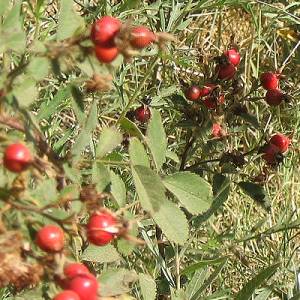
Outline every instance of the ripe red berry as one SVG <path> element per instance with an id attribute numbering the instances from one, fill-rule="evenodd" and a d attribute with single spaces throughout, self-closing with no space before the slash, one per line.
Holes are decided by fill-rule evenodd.
<path id="1" fill-rule="evenodd" d="M 214 123 L 212 127 L 212 135 L 217 138 L 217 137 L 219 138 L 223 136 L 223 130 L 220 124 Z"/>
<path id="2" fill-rule="evenodd" d="M 106 46 L 106 47 L 110 47 L 114 46 L 114 39 L 120 30 L 121 26 L 121 21 L 116 18 L 109 16 L 105 16 L 95 21 L 95 22 L 92 27 L 91 34 L 91 39 L 94 43 L 103 47 Z"/>
<path id="3" fill-rule="evenodd" d="M 84 264 L 78 263 L 70 263 L 64 267 L 64 275 L 68 278 L 70 279 L 78 275 L 87 274 L 89 274 L 90 273 L 88 269 Z"/>
<path id="4" fill-rule="evenodd" d="M 201 88 L 200 90 L 199 86 L 193 85 L 194 86 L 190 86 L 185 92 L 185 95 L 187 99 L 191 101 L 195 101 L 200 100 L 198 99 L 202 96 L 201 92 Z"/>
<path id="5" fill-rule="evenodd" d="M 112 214 L 108 213 L 96 213 L 91 216 L 87 225 L 87 237 L 90 243 L 100 246 L 106 245 L 107 244 L 111 242 L 115 237 L 118 232 L 117 224 L 117 220 L 116 219 Z"/>
<path id="6" fill-rule="evenodd" d="M 282 156 L 278 148 L 274 145 L 269 143 L 270 144 L 265 145 L 261 150 L 263 154 L 262 157 L 268 164 L 272 165 L 276 164 L 281 161 Z"/>
<path id="7" fill-rule="evenodd" d="M 216 66 L 216 71 L 218 75 L 218 78 L 222 80 L 229 80 L 233 78 L 236 72 L 236 69 L 234 65 L 232 64 L 220 64 Z"/>
<path id="8" fill-rule="evenodd" d="M 216 85 L 211 83 L 208 83 L 204 85 L 203 88 L 200 89 L 200 96 L 203 97 L 207 96 L 217 87 Z"/>
<path id="9" fill-rule="evenodd" d="M 97 300 L 97 296 L 98 290 L 99 285 L 96 278 L 91 274 L 86 274 L 84 275 L 79 275 L 71 279 L 69 283 L 68 289 L 72 290 L 73 291 L 79 296 L 80 300 Z"/>
<path id="10" fill-rule="evenodd" d="M 290 139 L 286 136 L 282 134 L 279 133 L 272 136 L 270 140 L 270 144 L 275 145 L 279 150 L 282 153 L 286 152 L 288 150 L 290 143 Z"/>
<path id="11" fill-rule="evenodd" d="M 70 290 L 66 290 L 64 291 L 63 291 L 57 295 L 55 296 L 53 300 L 81 300 L 80 298 L 74 291 Z"/>
<path id="12" fill-rule="evenodd" d="M 46 225 L 38 231 L 36 238 L 36 242 L 39 247 L 43 250 L 47 252 L 59 252 L 63 249 L 64 245 L 64 235 L 63 231 L 60 227 L 53 225 Z"/>
<path id="13" fill-rule="evenodd" d="M 27 169 L 30 164 L 31 164 L 32 160 L 31 154 L 28 148 L 24 145 L 20 143 L 16 143 L 8 146 L 5 150 L 3 158 L 3 163 L 5 167 L 6 168 L 12 172 L 19 173 Z"/>
<path id="14" fill-rule="evenodd" d="M 235 66 L 238 66 L 240 62 L 241 57 L 239 52 L 235 49 L 233 48 L 228 50 L 223 54 L 227 57 L 227 58 L 229 62 Z"/>
<path id="15" fill-rule="evenodd" d="M 139 107 L 135 110 L 135 119 L 140 122 L 142 123 L 146 123 L 150 118 L 151 116 L 151 112 L 148 106 L 144 105 Z"/>
<path id="16" fill-rule="evenodd" d="M 154 33 L 146 27 L 144 26 L 136 26 L 138 27 L 134 27 L 131 32 L 131 37 L 130 42 L 133 47 L 140 49 L 144 48 L 148 46 L 156 40 L 156 37 Z"/>
<path id="17" fill-rule="evenodd" d="M 276 106 L 280 104 L 285 99 L 285 95 L 279 90 L 275 89 L 273 90 L 268 90 L 265 96 L 265 99 L 267 103 L 271 106 Z"/>
<path id="18" fill-rule="evenodd" d="M 262 73 L 260 78 L 262 86 L 267 90 L 274 90 L 278 88 L 279 82 L 278 75 L 271 72 L 264 72 L 266 73 Z"/>
<path id="19" fill-rule="evenodd" d="M 116 48 L 118 47 L 104 47 L 97 45 L 95 47 L 95 53 L 98 60 L 103 63 L 110 63 L 118 56 L 119 52 L 120 51 Z"/>

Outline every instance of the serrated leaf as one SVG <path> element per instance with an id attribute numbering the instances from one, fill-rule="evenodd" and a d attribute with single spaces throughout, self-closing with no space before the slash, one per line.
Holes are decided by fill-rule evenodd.
<path id="1" fill-rule="evenodd" d="M 143 135 L 142 133 L 135 123 L 128 119 L 129 118 L 123 117 L 120 121 L 120 127 L 127 133 L 131 136 L 138 137 L 139 139 L 143 139 Z"/>
<path id="2" fill-rule="evenodd" d="M 58 21 L 57 35 L 57 39 L 60 40 L 68 38 L 74 35 L 77 29 L 81 26 L 83 26 L 83 19 L 76 13 L 75 12 L 73 8 L 74 2 L 71 0 L 61 0 L 60 3 L 60 9 Z"/>
<path id="3" fill-rule="evenodd" d="M 102 192 L 107 188 L 111 181 L 110 180 L 110 176 L 109 172 L 105 166 L 102 163 L 96 162 L 93 164 L 92 171 L 92 183 L 96 184 L 96 187 L 98 192 Z"/>
<path id="4" fill-rule="evenodd" d="M 154 171 L 147 167 L 138 165 L 132 167 L 132 173 L 137 193 L 142 206 L 145 210 L 151 213 L 157 212 L 161 208 L 162 203 L 167 202 L 165 195 L 165 189 L 161 181 L 161 179 Z"/>
<path id="5" fill-rule="evenodd" d="M 238 185 L 244 192 L 259 204 L 267 211 L 269 212 L 271 208 L 270 202 L 268 196 L 262 186 L 259 185 L 255 183 L 249 182 L 242 182 L 238 183 Z"/>
<path id="6" fill-rule="evenodd" d="M 37 187 L 36 189 L 32 191 L 32 194 L 33 198 L 39 199 L 42 206 L 52 203 L 57 200 L 58 193 L 57 190 L 57 183 L 55 179 L 51 178 L 52 179 L 47 179 L 42 181 Z"/>
<path id="7" fill-rule="evenodd" d="M 273 276 L 277 269 L 280 265 L 280 263 L 277 263 L 262 270 L 253 278 L 249 281 L 247 283 L 238 293 L 235 298 L 237 300 L 248 300 L 252 295 L 255 291 L 255 289 L 259 287 L 265 281 L 272 276 Z"/>
<path id="8" fill-rule="evenodd" d="M 164 128 L 162 122 L 160 114 L 157 110 L 152 110 L 152 114 L 147 130 L 146 140 L 149 147 L 153 156 L 154 160 L 157 170 L 160 170 L 163 164 L 166 160 L 167 139 L 166 136 Z"/>
<path id="9" fill-rule="evenodd" d="M 97 157 L 102 157 L 113 150 L 119 145 L 121 144 L 123 138 L 121 133 L 115 128 L 111 127 L 110 128 L 106 127 L 102 130 L 99 140 L 99 142 L 97 148 Z"/>
<path id="10" fill-rule="evenodd" d="M 28 73 L 34 80 L 39 81 L 45 79 L 45 78 L 48 74 L 49 68 L 50 68 L 50 64 L 48 59 L 44 57 L 34 57 L 30 62 L 27 68 L 28 72 Z"/>
<path id="11" fill-rule="evenodd" d="M 111 183 L 111 192 L 119 207 L 124 207 L 126 203 L 126 188 L 124 183 L 120 176 L 111 171 L 110 173 Z"/>
<path id="12" fill-rule="evenodd" d="M 151 276 L 146 274 L 140 273 L 139 276 L 139 281 L 141 289 L 143 300 L 155 300 L 156 298 L 156 285 L 155 281 Z"/>
<path id="13" fill-rule="evenodd" d="M 163 179 L 163 182 L 166 188 L 177 197 L 180 202 L 185 206 L 190 213 L 194 214 L 198 214 L 203 212 L 207 210 L 210 206 L 212 202 L 212 189 L 208 182 L 199 176 L 193 173 L 187 172 L 180 172 L 168 176 Z"/>
<path id="14" fill-rule="evenodd" d="M 66 174 L 66 177 L 75 183 L 80 183 L 81 181 L 81 175 L 79 171 L 78 173 L 78 170 L 71 167 L 70 167 L 67 163 L 63 165 L 65 176 Z"/>
<path id="15" fill-rule="evenodd" d="M 153 217 L 154 220 L 161 229 L 163 233 L 169 240 L 182 245 L 186 242 L 189 234 L 189 229 L 187 220 L 185 215 L 175 204 L 170 201 L 165 200 L 160 204 L 159 211 L 154 214 Z"/>
<path id="16" fill-rule="evenodd" d="M 98 246 L 90 245 L 86 248 L 82 254 L 81 259 L 85 261 L 101 263 L 108 263 L 116 261 L 120 259 L 120 257 L 117 251 L 111 244 L 104 246 L 100 247 Z"/>
<path id="17" fill-rule="evenodd" d="M 131 271 L 124 269 L 110 269 L 112 270 L 107 270 L 101 273 L 99 277 L 99 282 L 101 283 L 101 287 L 100 291 L 101 297 L 111 297 L 121 295 L 126 293 L 130 291 L 130 284 L 134 283 L 138 278 L 136 273 L 134 272 L 136 271 Z"/>
<path id="18" fill-rule="evenodd" d="M 15 87 L 14 88 L 13 93 L 14 95 L 17 99 L 20 106 L 23 107 L 29 106 L 31 104 L 35 101 L 38 95 L 38 92 L 36 86 L 36 82 L 32 79 L 28 77 L 24 77 L 21 83 L 20 83 Z"/>
<path id="19" fill-rule="evenodd" d="M 136 138 L 132 138 L 130 141 L 129 150 L 130 160 L 132 165 L 139 165 L 143 166 L 151 168 L 150 167 L 150 163 L 146 152 L 143 144 Z"/>

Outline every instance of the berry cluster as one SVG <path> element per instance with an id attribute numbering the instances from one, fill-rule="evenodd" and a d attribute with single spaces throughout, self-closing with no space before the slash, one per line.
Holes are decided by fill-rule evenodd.
<path id="1" fill-rule="evenodd" d="M 135 27 L 130 25 L 124 24 L 118 19 L 110 16 L 104 16 L 97 20 L 96 20 L 92 26 L 90 37 L 95 46 L 95 53 L 98 60 L 103 63 L 110 63 L 117 58 L 117 56 L 121 53 L 126 56 L 130 55 L 130 51 L 136 49 L 140 50 L 148 46 L 153 42 L 157 41 L 157 36 L 150 30 L 144 26 L 137 26 Z"/>

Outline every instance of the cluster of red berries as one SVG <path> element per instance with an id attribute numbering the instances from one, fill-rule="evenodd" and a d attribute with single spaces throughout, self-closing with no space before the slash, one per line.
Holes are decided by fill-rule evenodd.
<path id="1" fill-rule="evenodd" d="M 260 78 L 262 87 L 267 90 L 265 97 L 265 101 L 271 106 L 275 106 L 279 105 L 284 101 L 286 97 L 284 93 L 279 89 L 279 85 L 280 73 L 266 72 L 262 74 Z"/>
<path id="2" fill-rule="evenodd" d="M 119 54 L 122 49 L 117 45 L 116 41 L 121 33 L 122 29 L 122 23 L 119 19 L 109 16 L 103 16 L 95 22 L 92 26 L 91 33 L 90 37 L 95 46 L 95 52 L 96 56 L 100 62 L 105 63 L 111 63 Z M 150 30 L 144 26 L 135 26 L 137 27 L 128 26 L 124 27 L 126 31 L 126 36 L 130 45 L 134 49 L 140 49 L 144 48 L 148 46 L 152 43 L 156 41 L 156 35 Z"/>
<path id="3" fill-rule="evenodd" d="M 56 280 L 60 287 L 64 290 L 55 296 L 53 300 L 97 300 L 99 291 L 99 284 L 95 276 L 90 272 L 86 266 L 80 263 L 70 263 L 65 266 L 63 272 L 63 276 L 57 276 Z"/>

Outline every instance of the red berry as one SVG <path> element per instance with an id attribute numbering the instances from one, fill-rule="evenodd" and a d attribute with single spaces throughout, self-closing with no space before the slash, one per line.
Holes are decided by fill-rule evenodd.
<path id="1" fill-rule="evenodd" d="M 204 105 L 209 109 L 216 109 L 219 104 L 223 104 L 225 101 L 225 96 L 222 94 L 217 98 L 213 96 L 206 97 L 203 101 Z"/>
<path id="2" fill-rule="evenodd" d="M 270 140 L 270 144 L 272 144 L 276 146 L 282 154 L 283 153 L 287 151 L 290 144 L 290 139 L 286 136 L 282 134 L 279 133 L 272 136 Z"/>
<path id="3" fill-rule="evenodd" d="M 55 296 L 53 300 L 80 300 L 80 298 L 74 291 L 70 290 L 66 290 L 62 292 Z"/>
<path id="4" fill-rule="evenodd" d="M 238 66 L 240 62 L 241 57 L 239 52 L 236 49 L 232 48 L 234 49 L 227 50 L 224 54 L 228 59 L 229 62 L 235 66 Z"/>
<path id="5" fill-rule="evenodd" d="M 111 242 L 115 237 L 118 232 L 117 224 L 117 220 L 116 219 L 112 214 L 108 213 L 96 213 L 91 216 L 87 225 L 87 237 L 90 243 L 100 246 L 106 245 L 107 244 Z"/>
<path id="6" fill-rule="evenodd" d="M 266 72 L 262 74 L 260 78 L 262 86 L 267 90 L 274 90 L 278 88 L 279 82 L 278 75 L 271 72 Z"/>
<path id="7" fill-rule="evenodd" d="M 217 86 L 214 84 L 208 83 L 204 85 L 203 88 L 200 89 L 200 93 L 201 97 L 204 97 L 209 95 Z"/>
<path id="8" fill-rule="evenodd" d="M 27 169 L 30 164 L 31 164 L 32 160 L 31 154 L 28 148 L 24 145 L 20 143 L 16 143 L 8 146 L 5 150 L 3 159 L 3 163 L 5 167 L 6 168 L 12 172 L 19 173 Z"/>
<path id="9" fill-rule="evenodd" d="M 142 123 L 146 123 L 150 118 L 151 116 L 151 112 L 148 106 L 144 105 L 135 110 L 135 116 L 136 120 Z"/>
<path id="10" fill-rule="evenodd" d="M 234 65 L 232 64 L 219 64 L 221 65 L 217 65 L 216 69 L 217 75 L 218 73 L 218 78 L 222 80 L 229 80 L 233 78 L 236 72 L 236 69 Z"/>
<path id="11" fill-rule="evenodd" d="M 89 274 L 90 273 L 88 269 L 84 264 L 78 263 L 70 263 L 64 267 L 64 275 L 68 278 L 70 279 L 78 275 L 87 274 Z"/>
<path id="12" fill-rule="evenodd" d="M 95 22 L 92 27 L 91 34 L 91 39 L 95 44 L 103 46 L 110 47 L 114 46 L 114 39 L 120 30 L 121 26 L 121 21 L 113 17 L 109 16 L 105 16 L 95 21 Z"/>
<path id="13" fill-rule="evenodd" d="M 140 49 L 144 48 L 148 46 L 156 40 L 156 37 L 154 33 L 146 27 L 144 26 L 140 26 L 133 28 L 131 32 L 131 37 L 130 42 L 133 47 Z"/>
<path id="14" fill-rule="evenodd" d="M 71 279 L 69 283 L 68 289 L 72 290 L 73 291 L 79 296 L 80 300 L 97 300 L 97 296 L 98 290 L 99 285 L 96 278 L 91 274 L 86 274 L 84 275 L 79 275 Z"/>
<path id="15" fill-rule="evenodd" d="M 220 124 L 214 123 L 212 127 L 212 135 L 215 137 L 222 137 L 223 135 L 223 130 Z"/>
<path id="16" fill-rule="evenodd" d="M 119 52 L 120 51 L 116 48 L 118 47 L 104 47 L 97 45 L 95 47 L 95 53 L 98 60 L 103 63 L 110 63 L 118 56 Z"/>
<path id="17" fill-rule="evenodd" d="M 271 106 L 276 106 L 280 104 L 285 99 L 285 95 L 279 90 L 276 89 L 272 90 L 268 90 L 265 97 L 266 102 Z"/>
<path id="18" fill-rule="evenodd" d="M 263 147 L 262 152 L 264 153 L 262 156 L 262 157 L 267 163 L 272 165 L 278 163 L 278 159 L 280 155 L 280 153 L 279 148 L 272 144 L 268 144 Z"/>
<path id="19" fill-rule="evenodd" d="M 195 101 L 200 100 L 198 99 L 202 96 L 201 94 L 201 90 L 198 86 L 194 85 L 192 86 L 191 86 L 185 91 L 185 95 L 188 100 Z"/>
<path id="20" fill-rule="evenodd" d="M 36 242 L 39 247 L 43 250 L 47 252 L 59 252 L 63 249 L 64 245 L 64 234 L 63 230 L 59 227 L 54 225 L 47 225 L 40 229 L 37 234 L 36 238 Z"/>

